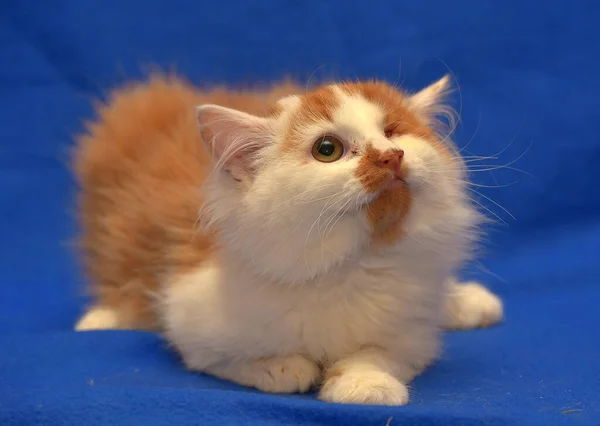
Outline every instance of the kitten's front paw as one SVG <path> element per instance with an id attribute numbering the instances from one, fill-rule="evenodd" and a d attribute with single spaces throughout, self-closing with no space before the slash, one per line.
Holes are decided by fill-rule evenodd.
<path id="1" fill-rule="evenodd" d="M 407 387 L 390 374 L 380 371 L 349 371 L 345 372 L 335 368 L 328 373 L 323 386 L 318 397 L 324 401 L 337 403 L 354 404 L 383 405 L 396 406 L 408 404 L 409 396 Z"/>
<path id="2" fill-rule="evenodd" d="M 287 357 L 272 357 L 257 361 L 253 364 L 249 379 L 250 385 L 266 392 L 275 393 L 302 393 L 306 392 L 319 383 L 321 378 L 321 371 L 319 366 L 313 361 L 301 355 L 295 355 Z"/>
<path id="3" fill-rule="evenodd" d="M 453 288 L 448 300 L 446 316 L 446 320 L 444 326 L 449 329 L 470 329 L 482 327 L 488 327 L 498 323 L 503 318 L 503 305 L 501 300 L 489 290 L 480 284 L 475 282 L 471 282 L 463 284 L 458 284 Z"/>

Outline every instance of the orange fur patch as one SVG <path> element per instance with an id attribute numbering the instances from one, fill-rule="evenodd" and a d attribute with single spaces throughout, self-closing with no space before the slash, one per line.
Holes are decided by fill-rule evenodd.
<path id="1" fill-rule="evenodd" d="M 373 229 L 373 241 L 375 245 L 386 244 L 391 244 L 398 240 L 403 234 L 403 223 L 410 210 L 412 202 L 412 196 L 407 186 L 400 187 L 385 191 L 381 194 L 367 206 L 367 213 L 369 221 L 372 225 Z"/>
<path id="2" fill-rule="evenodd" d="M 318 89 L 313 92 L 308 93 L 302 96 L 300 107 L 296 114 L 295 119 L 304 123 L 320 120 L 332 121 L 332 113 L 339 105 L 338 100 L 334 93 L 333 88 L 326 86 Z"/>
<path id="3" fill-rule="evenodd" d="M 84 265 L 98 304 L 112 308 L 118 313 L 122 328 L 154 329 L 159 326 L 153 310 L 153 294 L 160 290 L 161 278 L 168 271 L 188 269 L 214 257 L 217 250 L 213 236 L 196 230 L 197 215 L 202 202 L 197 192 L 211 168 L 211 160 L 203 145 L 195 120 L 194 107 L 199 104 L 214 103 L 259 115 L 273 114 L 273 104 L 281 97 L 296 92 L 299 88 L 290 83 L 281 84 L 265 92 L 235 92 L 220 88 L 204 93 L 176 78 L 159 75 L 151 78 L 148 83 L 131 85 L 114 92 L 107 104 L 98 106 L 98 121 L 87 125 L 87 133 L 79 138 L 75 153 L 74 167 L 81 189 L 78 200 L 81 229 L 80 244 Z"/>
<path id="4" fill-rule="evenodd" d="M 429 142 L 435 149 L 449 161 L 453 161 L 454 156 L 445 144 L 439 141 L 432 129 L 428 127 L 408 105 L 407 100 L 403 94 L 387 83 L 378 81 L 367 82 L 348 84 L 342 86 L 344 90 L 348 93 L 361 95 L 366 99 L 382 108 L 385 113 L 385 129 L 396 135 L 414 135 Z"/>
<path id="5" fill-rule="evenodd" d="M 332 88 L 328 86 L 324 86 L 314 91 L 302 95 L 300 105 L 293 115 L 290 122 L 288 133 L 286 136 L 286 141 L 281 147 L 283 152 L 295 152 L 299 149 L 304 150 L 299 134 L 299 129 L 303 126 L 320 121 L 332 121 L 332 114 L 339 105 L 339 101 Z"/>
<path id="6" fill-rule="evenodd" d="M 383 243 L 392 243 L 402 235 L 402 222 L 410 210 L 412 198 L 407 185 L 403 185 L 385 190 L 366 207 L 367 216 L 373 228 L 373 239 L 376 244 Z M 377 192 L 382 190 L 384 186 L 390 179 L 390 171 L 375 165 L 382 153 L 371 145 L 368 145 L 359 162 L 356 173 L 357 177 L 365 189 L 369 192 Z M 406 175 L 407 171 L 403 164 L 401 171 Z"/>
<path id="7" fill-rule="evenodd" d="M 409 134 L 414 135 L 427 140 L 434 140 L 434 134 L 410 109 L 407 104 L 407 100 L 403 94 L 387 83 L 378 81 L 373 81 L 369 82 L 365 82 L 345 84 L 340 87 L 349 94 L 360 95 L 370 102 L 379 106 L 385 112 L 385 128 L 392 130 L 396 135 Z"/>

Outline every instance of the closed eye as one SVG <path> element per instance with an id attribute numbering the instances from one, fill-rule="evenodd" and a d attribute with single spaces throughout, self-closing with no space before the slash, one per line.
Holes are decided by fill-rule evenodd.
<path id="1" fill-rule="evenodd" d="M 390 138 L 400 135 L 400 133 L 398 130 L 398 126 L 395 124 L 390 124 L 392 125 L 388 125 L 384 130 L 385 137 L 389 139 Z"/>

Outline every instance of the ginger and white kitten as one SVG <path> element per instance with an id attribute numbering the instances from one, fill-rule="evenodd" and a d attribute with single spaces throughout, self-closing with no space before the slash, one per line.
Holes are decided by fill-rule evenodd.
<path id="1" fill-rule="evenodd" d="M 468 201 L 463 161 L 448 139 L 434 130 L 449 83 L 447 76 L 412 96 L 382 82 L 328 84 L 308 92 L 287 82 L 264 92 L 231 92 L 221 88 L 205 94 L 175 78 L 158 77 L 116 92 L 77 144 L 76 169 L 82 189 L 80 203 L 84 260 L 97 300 L 76 326 L 77 330 L 135 328 L 161 330 L 189 368 L 269 392 L 283 393 L 304 392 L 317 385 L 321 400 L 343 403 L 402 405 L 409 401 L 407 384 L 439 356 L 441 328 L 463 329 L 491 325 L 502 319 L 501 301 L 478 283 L 458 284 L 453 275 L 471 255 L 481 217 Z"/>

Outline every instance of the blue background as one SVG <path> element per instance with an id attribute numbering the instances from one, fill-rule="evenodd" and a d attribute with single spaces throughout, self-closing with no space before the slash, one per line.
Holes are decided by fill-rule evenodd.
<path id="1" fill-rule="evenodd" d="M 600 220 L 600 139 L 600 3 L 594 0 L 451 1 L 437 0 L 369 2 L 333 1 L 71 0 L 0 0 L 0 424 L 125 424 L 378 425 L 426 424 L 447 425 L 600 424 Z M 382 78 L 416 90 L 451 70 L 461 86 L 453 102 L 463 117 L 455 138 L 466 153 L 499 157 L 482 162 L 473 175 L 479 194 L 472 193 L 496 221 L 489 234 L 480 261 L 464 273 L 484 280 L 506 300 L 506 322 L 490 330 L 453 333 L 446 337 L 444 359 L 412 384 L 412 404 L 404 408 L 334 406 L 315 401 L 313 396 L 268 396 L 185 371 L 159 338 L 150 334 L 127 332 L 72 333 L 71 328 L 83 305 L 81 276 L 69 243 L 75 232 L 72 214 L 74 182 L 68 168 L 68 149 L 84 118 L 93 118 L 92 102 L 123 81 L 144 76 L 155 67 L 176 70 L 198 84 L 266 82 L 289 74 L 302 81 L 330 78 Z"/>

